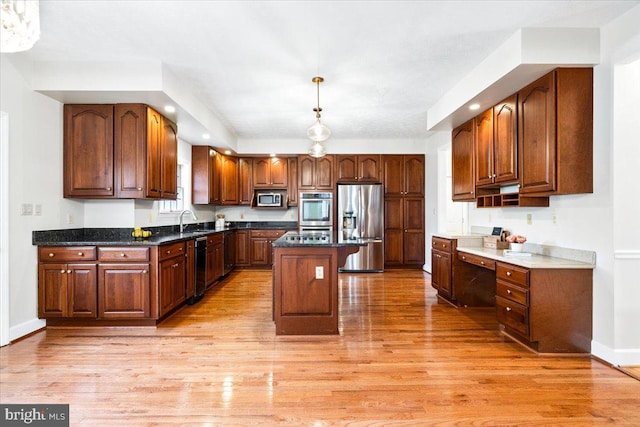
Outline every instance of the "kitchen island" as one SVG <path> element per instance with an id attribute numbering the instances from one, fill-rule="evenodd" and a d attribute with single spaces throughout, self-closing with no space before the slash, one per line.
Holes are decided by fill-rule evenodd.
<path id="1" fill-rule="evenodd" d="M 301 234 L 294 232 L 289 232 L 273 243 L 273 319 L 276 325 L 276 335 L 309 335 L 338 334 L 338 269 L 345 264 L 347 256 L 358 251 L 360 247 L 367 243 L 357 240 L 337 243 L 330 234 Z"/>

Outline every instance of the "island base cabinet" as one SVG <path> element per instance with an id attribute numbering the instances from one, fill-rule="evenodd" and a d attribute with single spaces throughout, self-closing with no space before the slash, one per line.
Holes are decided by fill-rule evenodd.
<path id="1" fill-rule="evenodd" d="M 274 293 L 274 317 L 277 335 L 303 335 L 338 334 L 338 248 L 306 248 L 302 247 L 290 248 L 275 247 L 274 252 L 274 266 L 273 271 Z"/>

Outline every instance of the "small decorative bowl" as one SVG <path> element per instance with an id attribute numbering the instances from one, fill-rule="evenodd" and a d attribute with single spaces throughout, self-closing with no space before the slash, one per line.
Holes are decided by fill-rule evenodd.
<path id="1" fill-rule="evenodd" d="M 517 252 L 521 252 L 523 251 L 524 243 L 520 243 L 512 242 L 511 244 L 510 242 L 510 247 L 511 251 Z"/>

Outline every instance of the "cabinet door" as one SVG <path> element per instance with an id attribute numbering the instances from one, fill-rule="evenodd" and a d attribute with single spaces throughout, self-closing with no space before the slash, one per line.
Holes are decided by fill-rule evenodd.
<path id="1" fill-rule="evenodd" d="M 160 114 L 151 108 L 147 106 L 147 181 L 146 196 L 150 198 L 160 198 L 162 182 L 161 178 L 162 158 L 162 118 Z"/>
<path id="2" fill-rule="evenodd" d="M 438 294 L 448 298 L 452 298 L 451 264 L 451 254 L 438 251 L 432 251 L 432 262 L 435 262 L 436 267 L 434 267 L 434 271 L 436 271 L 438 290 Z"/>
<path id="3" fill-rule="evenodd" d="M 245 158 L 240 158 L 238 167 L 239 171 L 238 175 L 239 177 L 239 204 L 244 205 L 250 205 L 252 198 L 253 194 L 252 175 L 252 160 Z"/>
<path id="4" fill-rule="evenodd" d="M 78 317 L 95 318 L 97 315 L 97 286 L 96 265 L 80 264 L 68 264 L 67 269 L 67 281 L 69 302 L 67 315 L 70 317 Z"/>
<path id="5" fill-rule="evenodd" d="M 270 158 L 259 158 L 257 159 L 253 159 L 252 169 L 252 173 L 253 183 L 254 188 L 267 187 L 271 187 L 270 164 Z"/>
<path id="6" fill-rule="evenodd" d="M 546 192 L 555 190 L 556 184 L 556 147 L 555 82 L 554 73 L 550 73 L 518 92 L 518 138 L 520 153 L 521 193 L 540 192 Z"/>
<path id="7" fill-rule="evenodd" d="M 212 285 L 216 281 L 219 276 L 217 276 L 218 272 L 217 263 L 217 258 L 215 245 L 207 246 L 206 253 L 206 283 L 207 287 Z"/>
<path id="8" fill-rule="evenodd" d="M 299 173 L 298 186 L 299 190 L 314 190 L 316 186 L 316 159 L 310 156 L 306 155 L 299 155 L 298 158 L 298 163 Z"/>
<path id="9" fill-rule="evenodd" d="M 224 273 L 224 247 L 222 243 L 220 243 L 215 245 L 213 249 L 214 251 L 214 262 L 213 260 L 214 274 L 213 272 L 214 281 L 216 281 L 222 277 Z"/>
<path id="10" fill-rule="evenodd" d="M 275 158 L 271 158 L 270 170 L 271 180 L 271 186 L 279 188 L 286 188 L 288 184 L 288 170 L 287 165 L 288 163 L 286 158 L 277 158 L 273 157 Z"/>
<path id="11" fill-rule="evenodd" d="M 431 283 L 433 288 L 437 290 L 439 289 L 439 273 L 440 275 L 438 261 L 437 252 L 433 250 L 431 250 Z"/>
<path id="12" fill-rule="evenodd" d="M 205 146 L 194 146 L 191 147 L 192 153 L 192 204 L 207 204 L 212 203 L 213 190 L 214 180 L 212 167 L 215 167 L 215 160 L 211 159 L 215 156 L 215 151 L 209 147 Z"/>
<path id="13" fill-rule="evenodd" d="M 196 275 L 195 267 L 196 269 L 195 260 L 195 240 L 190 240 L 186 242 L 185 270 L 185 275 L 186 283 L 185 288 L 187 297 L 193 296 L 195 292 L 195 281 L 196 280 L 195 273 Z"/>
<path id="14" fill-rule="evenodd" d="M 262 237 L 258 238 L 251 238 L 251 266 L 264 266 L 269 265 L 270 259 L 271 242 L 265 238 Z"/>
<path id="15" fill-rule="evenodd" d="M 236 233 L 236 245 L 235 262 L 236 266 L 249 266 L 251 262 L 251 249 L 250 232 L 247 230 L 238 230 Z"/>
<path id="16" fill-rule="evenodd" d="M 149 264 L 121 263 L 123 264 L 101 264 L 98 268 L 98 317 L 103 319 L 116 318 L 145 318 L 150 316 L 150 283 Z"/>
<path id="17" fill-rule="evenodd" d="M 297 157 L 291 157 L 287 159 L 288 163 L 288 187 L 287 191 L 288 197 L 288 206 L 298 206 L 298 176 Z"/>
<path id="18" fill-rule="evenodd" d="M 334 157 L 331 155 L 326 155 L 326 156 L 316 159 L 315 168 L 315 183 L 316 189 L 321 190 L 327 190 L 332 191 L 335 189 L 334 168 Z"/>
<path id="19" fill-rule="evenodd" d="M 404 175 L 404 157 L 401 155 L 382 155 L 382 177 L 383 179 L 385 196 L 391 195 L 398 196 L 402 196 L 405 190 Z"/>
<path id="20" fill-rule="evenodd" d="M 357 158 L 358 178 L 358 181 L 371 182 L 379 182 L 381 181 L 380 177 L 381 155 L 359 155 Z"/>
<path id="21" fill-rule="evenodd" d="M 404 183 L 404 195 L 414 197 L 424 197 L 425 177 L 425 168 L 424 155 L 409 155 L 403 157 Z"/>
<path id="22" fill-rule="evenodd" d="M 166 118 L 162 117 L 161 150 L 161 198 L 166 199 L 176 199 L 177 195 L 177 149 L 178 145 L 177 138 L 177 125 Z"/>
<path id="23" fill-rule="evenodd" d="M 354 182 L 358 180 L 359 176 L 358 172 L 357 156 L 353 155 L 336 155 L 336 180 L 339 182 Z"/>
<path id="24" fill-rule="evenodd" d="M 38 302 L 38 314 L 39 318 L 45 318 L 66 317 L 68 311 L 67 276 L 66 272 L 67 268 L 66 264 L 51 264 L 39 263 L 38 282 L 39 295 Z"/>
<path id="25" fill-rule="evenodd" d="M 102 198 L 114 196 L 114 139 L 113 135 L 114 105 L 72 105 L 66 104 L 64 108 L 64 166 L 63 170 L 64 190 L 64 197 L 93 197 Z"/>
<path id="26" fill-rule="evenodd" d="M 385 254 L 384 252 L 385 262 L 385 266 L 401 266 L 403 262 L 404 233 L 402 229 L 391 229 L 389 230 L 385 230 L 384 242 Z"/>
<path id="27" fill-rule="evenodd" d="M 136 104 L 115 104 L 114 152 L 115 156 L 115 170 L 116 174 L 115 181 L 117 198 L 145 198 L 146 158 L 146 107 L 142 104 Z"/>
<path id="28" fill-rule="evenodd" d="M 159 293 L 160 315 L 164 315 L 169 311 L 176 306 L 176 301 L 177 295 L 186 293 L 180 290 L 185 288 L 185 284 L 184 257 L 179 256 L 162 261 L 159 265 Z"/>
<path id="29" fill-rule="evenodd" d="M 425 260 L 424 220 L 424 198 L 405 198 L 403 211 L 404 217 L 404 235 L 403 264 L 423 265 Z"/>
<path id="30" fill-rule="evenodd" d="M 494 183 L 493 159 L 493 109 L 489 109 L 475 118 L 475 156 L 476 186 L 485 185 Z"/>
<path id="31" fill-rule="evenodd" d="M 452 201 L 471 201 L 475 200 L 475 183 L 474 160 L 474 120 L 470 120 L 452 131 Z"/>
<path id="32" fill-rule="evenodd" d="M 516 182 L 518 178 L 517 133 L 516 95 L 515 94 L 494 107 L 494 117 L 493 121 L 494 133 L 494 167 L 495 183 L 501 183 Z"/>
<path id="33" fill-rule="evenodd" d="M 221 203 L 224 205 L 234 205 L 238 204 L 238 158 L 229 156 L 220 155 L 222 164 L 221 183 Z"/>

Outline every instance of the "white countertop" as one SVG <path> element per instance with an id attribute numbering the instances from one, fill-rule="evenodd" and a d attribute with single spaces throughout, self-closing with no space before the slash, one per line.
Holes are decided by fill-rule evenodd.
<path id="1" fill-rule="evenodd" d="M 593 256 L 593 262 L 586 262 L 569 259 L 554 257 L 533 253 L 529 256 L 504 256 L 504 249 L 492 249 L 481 247 L 458 246 L 456 251 L 468 253 L 520 266 L 527 268 L 560 269 L 591 269 L 595 268 L 595 253 Z M 567 249 L 567 251 L 582 252 L 589 252 L 587 251 L 582 251 Z M 569 252 L 567 256 L 572 256 Z"/>

